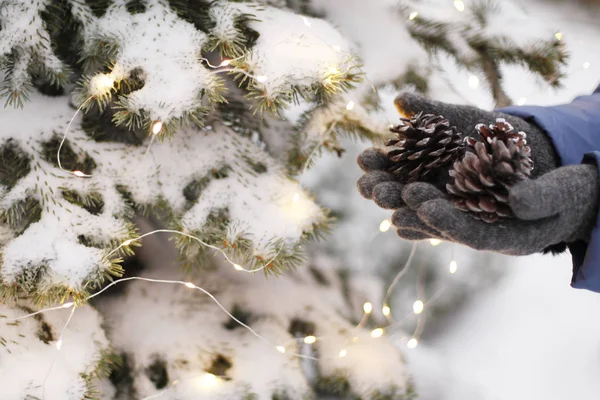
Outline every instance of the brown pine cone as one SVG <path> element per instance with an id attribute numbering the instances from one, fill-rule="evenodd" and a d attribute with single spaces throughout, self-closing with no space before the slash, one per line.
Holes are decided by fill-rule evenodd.
<path id="1" fill-rule="evenodd" d="M 450 173 L 455 182 L 446 186 L 447 190 L 454 198 L 455 207 L 465 212 L 469 212 L 476 218 L 489 223 L 495 222 L 503 218 L 509 218 L 514 216 L 508 204 L 508 189 L 518 182 L 529 179 L 533 166 L 530 149 L 526 144 L 526 133 L 517 131 L 503 119 L 497 119 L 495 124 L 488 125 L 480 124 L 475 127 L 482 141 L 470 137 L 466 139 L 467 151 L 462 159 L 455 162 Z"/>
<path id="2" fill-rule="evenodd" d="M 432 114 L 425 114 L 421 112 L 410 118 L 401 118 L 401 124 L 390 128 L 390 131 L 396 133 L 397 137 L 386 142 L 388 147 L 387 156 L 392 161 L 392 165 L 388 170 L 397 176 L 400 182 L 407 183 L 417 181 L 429 181 L 434 180 L 437 174 L 442 168 L 456 160 L 463 154 L 464 148 L 463 136 L 454 126 L 450 126 L 448 120 L 441 116 L 436 116 Z"/>

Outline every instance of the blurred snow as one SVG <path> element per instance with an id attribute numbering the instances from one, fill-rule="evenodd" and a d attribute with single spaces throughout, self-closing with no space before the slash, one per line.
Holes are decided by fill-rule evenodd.
<path id="1" fill-rule="evenodd" d="M 495 260 L 505 268 L 505 276 L 493 287 L 474 294 L 449 317 L 445 318 L 442 329 L 438 326 L 434 335 L 424 337 L 416 349 L 405 351 L 421 400 L 562 400 L 573 397 L 579 400 L 598 399 L 600 391 L 600 321 L 598 317 L 600 295 L 570 288 L 571 270 L 570 254 L 557 257 L 537 255 L 519 258 L 501 257 Z M 570 54 L 563 89 L 548 89 L 520 67 L 503 68 L 507 92 L 516 103 L 546 105 L 568 102 L 576 96 L 591 93 L 600 82 L 600 55 L 595 44 L 600 34 L 600 9 L 585 9 L 580 3 L 537 1 L 519 2 L 519 10 L 528 14 L 535 24 L 512 24 L 513 36 L 525 36 L 544 27 L 551 33 L 561 32 Z M 409 63 L 419 64 L 422 60 L 419 52 L 411 52 L 412 43 L 403 44 L 406 35 L 397 34 L 401 21 L 395 21 L 385 9 L 394 1 L 368 1 L 368 7 L 334 7 L 331 0 L 316 0 L 331 21 L 337 24 L 342 33 L 358 43 L 368 77 L 377 82 L 393 79 Z M 360 215 L 344 215 L 340 227 L 328 245 L 332 251 L 343 254 L 355 269 L 373 269 L 387 258 L 406 254 L 407 244 L 394 237 L 392 232 L 374 238 L 379 224 L 389 213 L 375 208 L 364 200 L 359 207 L 350 204 L 359 201 L 352 195 L 344 196 L 342 206 L 348 211 L 353 209 Z M 483 85 L 469 87 L 469 73 L 454 66 L 451 61 L 440 58 L 430 82 L 431 96 L 446 102 L 467 103 L 489 110 L 494 101 Z M 348 160 L 353 154 L 341 162 L 324 157 L 307 178 L 309 185 L 324 185 L 319 192 L 321 202 L 331 207 L 341 202 L 332 192 L 343 183 L 340 175 L 354 173 L 354 181 L 361 175 L 358 168 L 348 171 Z M 392 104 L 394 92 L 379 90 L 390 122 L 398 119 Z M 367 18 L 386 15 L 374 21 Z M 479 268 L 490 268 L 481 261 Z M 465 0 L 466 8 L 474 2 Z M 445 260 L 440 269 L 448 268 Z M 364 149 L 368 144 L 356 146 Z"/>

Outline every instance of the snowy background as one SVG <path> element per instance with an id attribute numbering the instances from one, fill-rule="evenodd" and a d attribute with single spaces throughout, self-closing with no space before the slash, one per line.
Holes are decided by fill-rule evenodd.
<path id="1" fill-rule="evenodd" d="M 597 399 L 600 392 L 600 321 L 598 314 L 600 295 L 570 288 L 571 266 L 569 253 L 558 257 L 536 255 L 518 258 L 495 256 L 490 259 L 447 243 L 433 248 L 426 242 L 417 249 L 435 260 L 441 270 L 447 270 L 449 260 L 457 259 L 460 268 L 453 278 L 465 290 L 470 290 L 464 283 L 474 277 L 468 298 L 456 306 L 451 300 L 455 297 L 442 295 L 438 301 L 455 309 L 425 332 L 417 348 L 410 350 L 403 347 L 422 400 L 466 400 Z M 577 95 L 588 94 L 600 83 L 600 53 L 597 42 L 600 35 L 600 7 L 590 9 L 579 2 L 526 1 L 517 5 L 501 1 L 518 10 L 516 19 L 502 18 L 496 21 L 498 27 L 511 32 L 513 37 L 527 36 L 534 31 L 561 32 L 570 54 L 563 89 L 546 89 L 520 68 L 505 68 L 505 86 L 512 99 L 520 104 L 550 105 L 568 102 Z M 358 215 L 344 215 L 329 244 L 346 253 L 349 267 L 356 270 L 378 268 L 385 274 L 382 260 L 402 253 L 405 259 L 409 246 L 396 237 L 393 229 L 383 234 L 378 232 L 379 223 L 390 215 L 359 196 L 352 186 L 361 173 L 353 163 L 357 153 L 370 145 L 363 143 L 351 147 L 341 160 L 332 156 L 322 157 L 305 181 L 318 192 L 321 203 L 334 209 L 354 210 Z M 344 0 L 345 7 L 340 7 L 340 0 L 315 0 L 329 20 L 333 21 L 345 36 L 351 39 L 359 46 L 367 75 L 375 84 L 393 79 L 400 67 L 423 59 L 422 49 L 411 43 L 388 8 L 393 1 Z M 468 72 L 454 67 L 449 60 L 439 59 L 435 64 L 440 67 L 430 80 L 431 96 L 439 100 L 456 103 L 470 103 L 486 109 L 493 108 L 493 100 L 483 85 L 475 85 Z M 397 121 L 397 115 L 391 106 L 395 91 L 380 90 L 390 123 Z M 342 189 L 343 196 L 331 189 L 333 182 Z M 467 269 L 460 267 L 469 262 L 477 264 Z M 481 271 L 486 269 L 493 271 L 483 277 Z M 398 345 L 405 344 L 399 334 Z M 401 286 L 398 297 L 404 292 Z"/>

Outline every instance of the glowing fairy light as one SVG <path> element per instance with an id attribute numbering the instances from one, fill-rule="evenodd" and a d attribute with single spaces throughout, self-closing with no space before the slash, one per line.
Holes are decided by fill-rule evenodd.
<path id="1" fill-rule="evenodd" d="M 479 85 L 479 79 L 478 77 L 474 75 L 470 75 L 468 81 L 469 88 L 470 87 L 474 89 L 478 87 Z"/>
<path id="2" fill-rule="evenodd" d="M 90 177 L 90 175 L 86 174 L 79 170 L 74 170 L 76 171 L 72 171 L 72 174 L 78 177 Z"/>
<path id="3" fill-rule="evenodd" d="M 455 274 L 457 270 L 458 266 L 456 261 L 452 260 L 449 265 L 449 270 L 450 274 Z"/>
<path id="4" fill-rule="evenodd" d="M 283 354 L 286 352 L 286 348 L 283 346 L 276 346 L 276 349 Z"/>
<path id="5" fill-rule="evenodd" d="M 159 120 L 156 120 L 152 125 L 152 132 L 155 136 L 156 135 L 161 132 L 161 131 L 163 127 L 163 122 Z"/>
<path id="6" fill-rule="evenodd" d="M 380 223 L 379 230 L 382 232 L 387 232 L 390 228 L 392 226 L 392 222 L 390 220 L 386 219 Z"/>
<path id="7" fill-rule="evenodd" d="M 113 86 L 115 81 L 113 75 L 100 73 L 94 76 L 90 79 L 89 88 L 90 95 L 97 97 L 103 96 L 107 94 Z"/>
<path id="8" fill-rule="evenodd" d="M 346 110 L 351 111 L 353 108 L 354 110 L 355 105 L 354 101 L 349 101 L 346 106 Z"/>
<path id="9" fill-rule="evenodd" d="M 304 16 L 302 16 L 303 21 L 306 26 L 310 28 L 311 26 L 312 28 L 312 24 L 308 18 Z"/>
<path id="10" fill-rule="evenodd" d="M 441 240 L 437 239 L 430 239 L 429 241 L 432 247 L 433 246 L 438 246 L 441 242 Z"/>
<path id="11" fill-rule="evenodd" d="M 228 59 L 224 59 L 219 65 L 219 67 L 225 67 L 230 65 L 232 60 Z"/>
<path id="12" fill-rule="evenodd" d="M 194 283 L 189 282 L 185 282 L 184 285 L 189 288 L 193 289 L 197 286 L 193 284 Z"/>
<path id="13" fill-rule="evenodd" d="M 339 353 L 339 358 L 343 358 L 344 357 L 347 355 L 347 351 L 346 349 L 342 349 Z"/>
<path id="14" fill-rule="evenodd" d="M 557 40 L 560 41 L 562 40 L 564 36 L 562 32 L 559 31 L 554 34 L 556 35 L 554 35 Z"/>
<path id="15" fill-rule="evenodd" d="M 465 5 L 463 1 L 464 0 L 454 0 L 453 4 L 456 9 L 460 12 L 463 12 L 465 9 Z"/>
<path id="16" fill-rule="evenodd" d="M 378 338 L 382 336 L 384 332 L 383 328 L 377 328 L 373 330 L 372 329 L 371 336 L 373 338 Z"/>
<path id="17" fill-rule="evenodd" d="M 258 82 L 263 83 L 267 81 L 268 79 L 268 77 L 263 75 L 259 75 L 254 78 L 258 81 Z"/>
<path id="18" fill-rule="evenodd" d="M 527 102 L 527 98 L 525 97 L 521 97 L 517 102 L 517 104 L 521 106 L 522 105 L 523 105 Z"/>
<path id="19" fill-rule="evenodd" d="M 413 349 L 417 347 L 418 343 L 417 339 L 413 338 L 412 338 L 407 342 L 407 346 L 409 349 Z"/>
<path id="20" fill-rule="evenodd" d="M 333 45 L 332 47 L 334 51 L 339 52 L 341 52 L 341 47 L 338 45 Z"/>
<path id="21" fill-rule="evenodd" d="M 122 246 L 127 246 L 132 245 L 130 244 L 134 241 L 130 239 L 127 240 L 122 243 Z"/>
<path id="22" fill-rule="evenodd" d="M 299 193 L 295 193 L 292 198 L 292 202 L 295 203 L 297 203 L 298 202 L 300 198 Z"/>
<path id="23" fill-rule="evenodd" d="M 372 304 L 369 302 L 365 302 L 363 305 L 363 309 L 365 313 L 366 314 L 370 314 L 372 311 Z"/>
<path id="24" fill-rule="evenodd" d="M 62 347 L 63 341 L 64 340 L 60 339 L 56 342 L 55 346 L 57 350 L 60 350 Z"/>
<path id="25" fill-rule="evenodd" d="M 413 312 L 418 315 L 422 313 L 424 309 L 424 303 L 420 300 L 416 300 L 413 304 Z"/>
<path id="26" fill-rule="evenodd" d="M 66 309 L 70 308 L 75 304 L 72 302 L 67 302 L 62 305 L 62 308 Z"/>
<path id="27" fill-rule="evenodd" d="M 308 344 L 312 344 L 316 342 L 316 340 L 317 340 L 315 336 L 309 335 L 304 338 L 304 343 Z"/>
<path id="28" fill-rule="evenodd" d="M 388 317 L 391 313 L 391 310 L 389 306 L 385 305 L 382 308 L 382 312 L 384 316 Z"/>
<path id="29" fill-rule="evenodd" d="M 207 387 L 211 387 L 215 386 L 218 382 L 219 378 L 215 375 L 211 373 L 205 373 L 201 378 L 200 383 L 202 386 Z"/>
<path id="30" fill-rule="evenodd" d="M 418 12 L 414 11 L 416 12 L 412 12 L 409 16 L 409 20 L 413 20 L 418 16 Z"/>
<path id="31" fill-rule="evenodd" d="M 241 271 L 245 269 L 244 268 L 238 264 L 235 264 L 233 265 L 235 270 Z"/>
<path id="32" fill-rule="evenodd" d="M 583 64 L 583 68 L 586 69 L 588 69 L 590 66 L 590 62 L 584 62 Z"/>

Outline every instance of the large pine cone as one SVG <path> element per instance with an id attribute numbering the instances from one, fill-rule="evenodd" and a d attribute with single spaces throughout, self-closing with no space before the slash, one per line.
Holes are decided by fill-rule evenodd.
<path id="1" fill-rule="evenodd" d="M 409 119 L 401 117 L 401 124 L 389 129 L 396 134 L 397 138 L 388 140 L 385 145 L 389 147 L 387 154 L 393 165 L 388 170 L 395 174 L 401 182 L 406 183 L 417 181 L 432 181 L 443 167 L 450 164 L 461 156 L 464 150 L 464 144 L 462 138 L 462 134 L 458 132 L 454 126 L 450 126 L 448 120 L 441 116 L 436 116 L 432 114 L 425 114 L 421 112 Z"/>
<path id="2" fill-rule="evenodd" d="M 482 124 L 476 125 L 481 141 L 470 137 L 466 139 L 467 151 L 462 159 L 455 162 L 450 173 L 455 182 L 446 186 L 447 190 L 454 198 L 454 204 L 458 209 L 471 213 L 475 218 L 492 223 L 504 218 L 509 218 L 514 216 L 508 204 L 508 191 L 510 187 L 519 182 L 529 178 L 533 167 L 533 162 L 530 157 L 531 151 L 527 145 L 525 133 L 516 131 L 512 126 L 503 119 L 498 118 L 495 123 L 488 126 Z"/>

